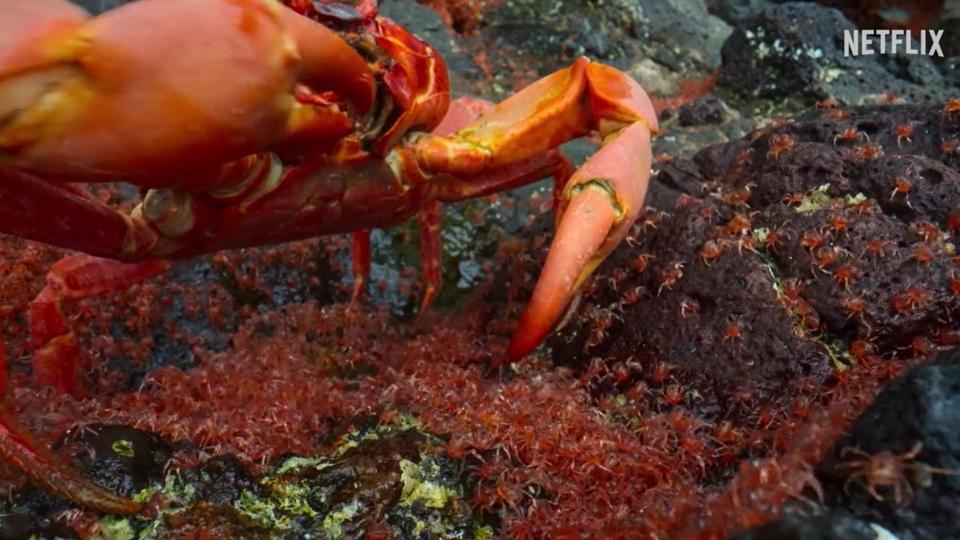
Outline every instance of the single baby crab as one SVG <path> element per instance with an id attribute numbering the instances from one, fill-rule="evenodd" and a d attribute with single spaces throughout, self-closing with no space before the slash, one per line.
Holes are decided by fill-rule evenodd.
<path id="1" fill-rule="evenodd" d="M 843 488 L 845 493 L 849 493 L 850 484 L 857 481 L 862 481 L 871 497 L 881 502 L 886 501 L 877 489 L 882 488 L 893 489 L 893 504 L 899 506 L 912 500 L 914 493 L 913 484 L 928 485 L 931 474 L 942 474 L 949 475 L 960 474 L 960 471 L 955 471 L 931 467 L 921 462 L 913 461 L 922 450 L 922 443 L 918 442 L 907 452 L 899 454 L 886 450 L 871 455 L 856 447 L 847 447 L 842 450 L 840 457 L 844 458 L 852 454 L 860 457 L 841 462 L 835 467 L 852 471 L 845 482 Z M 905 473 L 906 468 L 913 472 L 911 480 Z"/>
<path id="2" fill-rule="evenodd" d="M 378 17 L 373 0 L 355 6 L 299 0 L 141 0 L 95 17 L 64 0 L 0 0 L 0 197 L 0 232 L 82 252 L 55 265 L 28 315 L 34 354 L 34 381 L 75 392 L 77 343 L 59 310 L 62 298 L 88 296 L 165 272 L 171 261 L 226 249 L 281 243 L 326 234 L 353 232 L 353 267 L 361 293 L 370 261 L 369 231 L 419 216 L 422 228 L 421 259 L 426 285 L 423 306 L 428 306 L 439 284 L 439 204 L 488 195 L 554 175 L 558 191 L 556 234 L 531 300 L 510 343 L 505 359 L 512 362 L 533 350 L 552 329 L 593 270 L 626 236 L 642 208 L 651 170 L 651 136 L 657 132 L 657 118 L 648 96 L 636 82 L 617 69 L 581 58 L 496 105 L 470 100 L 450 101 L 448 75 L 442 57 L 389 19 Z M 0 414 L 0 456 L 24 469 L 31 479 L 82 506 L 114 513 L 135 513 L 140 506 L 91 484 L 30 438 L 7 412 Z M 142 188 L 142 202 L 128 215 L 98 201 L 74 184 L 120 181 Z M 593 132 L 602 138 L 601 148 L 574 172 L 557 149 L 561 143 Z"/>

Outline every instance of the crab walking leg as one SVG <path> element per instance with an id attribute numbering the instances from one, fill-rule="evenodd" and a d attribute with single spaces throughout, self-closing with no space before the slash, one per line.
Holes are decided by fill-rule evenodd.
<path id="1" fill-rule="evenodd" d="M 66 298 L 76 299 L 89 297 L 112 290 L 119 289 L 164 273 L 169 269 L 171 262 L 155 259 L 140 263 L 128 263 L 81 254 L 76 254 L 60 260 L 53 265 L 47 275 L 47 285 L 30 305 L 28 312 L 28 322 L 31 341 L 35 351 L 32 362 L 33 372 L 33 381 L 36 386 L 53 386 L 64 392 L 77 396 L 82 392 L 79 376 L 80 359 L 83 353 L 62 312 L 61 303 Z"/>
<path id="2" fill-rule="evenodd" d="M 363 229 L 353 233 L 350 251 L 351 255 L 352 271 L 354 278 L 354 287 L 350 303 L 355 304 L 362 298 L 365 287 L 368 281 L 371 268 L 371 258 L 372 258 L 370 241 L 371 235 L 371 229 Z"/>
<path id="3" fill-rule="evenodd" d="M 158 241 L 157 235 L 146 223 L 119 212 L 113 208 L 89 197 L 69 185 L 49 183 L 32 175 L 0 165 L 0 232 L 40 242 L 95 255 L 120 259 L 141 259 Z"/>
<path id="4" fill-rule="evenodd" d="M 62 497 L 85 507 L 112 514 L 133 514 L 139 512 L 142 505 L 131 500 L 117 495 L 85 478 L 77 471 L 63 464 L 62 460 L 44 445 L 33 439 L 14 417 L 12 413 L 0 403 L 0 458 L 21 468 L 32 482 Z"/>
<path id="5" fill-rule="evenodd" d="M 424 292 L 420 308 L 421 314 L 430 308 L 442 284 L 441 266 L 442 248 L 441 232 L 442 212 L 442 207 L 440 203 L 434 200 L 427 203 L 424 208 L 420 210 L 418 216 L 420 227 L 420 261 L 422 277 L 424 285 Z"/>
<path id="6" fill-rule="evenodd" d="M 580 58 L 573 64 L 538 81 L 481 115 L 475 122 L 446 137 L 424 136 L 412 144 L 416 163 L 425 175 L 436 177 L 440 200 L 453 199 L 457 193 L 483 194 L 489 186 L 509 187 L 520 183 L 516 177 L 505 183 L 510 167 L 530 168 L 535 160 L 549 160 L 549 155 L 562 143 L 598 130 L 604 141 L 599 151 L 568 179 L 562 161 L 552 161 L 557 185 L 565 186 L 557 202 L 558 210 L 557 233 L 532 299 L 512 339 L 507 356 L 510 361 L 521 358 L 538 345 L 554 326 L 585 280 L 624 237 L 639 214 L 646 192 L 652 160 L 651 136 L 658 128 L 655 111 L 646 93 L 634 80 L 616 69 Z M 476 181 L 473 190 L 466 186 Z"/>
<path id="7" fill-rule="evenodd" d="M 441 267 L 442 249 L 441 227 L 443 214 L 441 203 L 435 200 L 427 203 L 418 215 L 420 227 L 420 263 L 424 289 L 420 307 L 421 314 L 431 307 L 442 284 L 442 271 Z M 480 115 L 493 107 L 491 102 L 462 97 L 452 101 L 442 121 L 432 131 L 432 135 L 443 136 L 451 134 L 475 121 Z"/>

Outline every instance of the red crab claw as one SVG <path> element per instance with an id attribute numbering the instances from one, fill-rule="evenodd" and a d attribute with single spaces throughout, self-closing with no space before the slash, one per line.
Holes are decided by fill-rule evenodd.
<path id="1" fill-rule="evenodd" d="M 363 115 L 371 108 L 375 93 L 373 76 L 365 60 L 333 31 L 273 2 L 264 0 L 140 0 L 91 18 L 64 0 L 0 0 L 0 121 L 0 161 L 53 180 L 76 181 L 127 180 L 144 187 L 176 187 L 175 177 L 187 191 L 210 187 L 194 185 L 193 178 L 218 169 L 220 165 L 272 147 L 294 133 L 316 124 L 311 111 L 327 109 L 298 101 L 304 84 L 314 93 L 333 93 L 348 107 Z"/>
<path id="2" fill-rule="evenodd" d="M 533 350 L 553 328 L 587 278 L 624 237 L 639 214 L 646 193 L 652 160 L 651 135 L 658 127 L 654 109 L 644 90 L 627 75 L 611 67 L 580 58 L 570 67 L 543 78 L 480 116 L 476 121 L 448 136 L 422 136 L 400 146 L 395 157 L 405 178 L 426 177 L 435 183 L 439 201 L 453 201 L 508 189 L 554 173 L 563 189 L 558 201 L 558 230 L 531 300 L 509 345 L 508 361 L 518 360 Z M 602 146 L 567 182 L 565 162 L 555 147 L 569 140 L 586 135 L 597 130 L 603 138 Z"/>

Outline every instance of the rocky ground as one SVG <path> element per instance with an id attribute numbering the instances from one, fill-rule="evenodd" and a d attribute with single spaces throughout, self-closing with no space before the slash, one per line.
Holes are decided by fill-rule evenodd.
<path id="1" fill-rule="evenodd" d="M 960 113 L 944 110 L 948 99 L 960 97 L 958 4 L 858 2 L 863 9 L 839 11 L 814 2 L 780 3 L 761 0 L 384 0 L 380 10 L 434 44 L 449 62 L 455 92 L 497 100 L 583 54 L 631 73 L 655 98 L 663 126 L 646 210 L 627 241 L 600 268 L 570 322 L 530 359 L 494 370 L 539 270 L 551 233 L 550 193 L 541 185 L 445 209 L 444 289 L 436 310 L 417 317 L 418 287 L 414 225 L 376 233 L 373 279 L 366 304 L 349 309 L 348 239 L 335 237 L 225 253 L 182 263 L 160 279 L 63 306 L 85 352 L 83 398 L 31 387 L 25 308 L 43 286 L 45 271 L 65 252 L 0 236 L 0 355 L 8 364 L 6 407 L 93 480 L 119 493 L 150 502 L 150 511 L 131 520 L 77 510 L 30 484 L 14 469 L 1 470 L 0 538 L 456 538 L 927 539 L 960 538 L 960 364 L 953 348 L 960 337 L 960 257 L 953 242 L 960 230 Z M 860 24 L 944 28 L 946 59 L 906 56 L 843 57 L 841 33 Z M 576 161 L 593 150 L 590 142 L 564 147 Z M 80 1 L 95 11 L 124 2 Z"/>

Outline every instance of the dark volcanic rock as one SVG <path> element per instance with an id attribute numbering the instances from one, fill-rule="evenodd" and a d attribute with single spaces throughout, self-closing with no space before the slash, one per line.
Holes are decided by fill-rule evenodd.
<path id="1" fill-rule="evenodd" d="M 483 14 L 478 39 L 471 46 L 490 61 L 493 79 L 496 85 L 510 89 L 566 66 L 575 58 L 582 55 L 613 65 L 632 74 L 649 92 L 666 95 L 676 94 L 679 81 L 703 76 L 717 68 L 720 61 L 719 49 L 732 30 L 724 21 L 710 14 L 702 0 L 679 2 L 663 0 L 515 0 L 491 5 Z"/>
<path id="2" fill-rule="evenodd" d="M 767 0 L 707 0 L 706 4 L 711 14 L 715 15 L 731 25 L 736 25 L 740 20 L 765 8 L 773 4 Z"/>
<path id="3" fill-rule="evenodd" d="M 696 100 L 682 106 L 679 111 L 679 119 L 680 125 L 685 127 L 694 126 L 699 126 L 713 124 L 720 124 L 733 117 L 733 113 L 727 106 L 722 99 L 716 96 L 708 96 Z"/>
<path id="4" fill-rule="evenodd" d="M 722 48 L 723 63 L 720 73 L 719 84 L 744 95 L 780 99 L 792 96 L 817 99 L 834 98 L 849 104 L 862 104 L 874 101 L 881 95 L 893 93 L 912 103 L 930 104 L 944 101 L 950 94 L 940 70 L 927 56 L 900 54 L 896 55 L 844 56 L 843 32 L 857 28 L 837 10 L 822 7 L 812 3 L 790 3 L 774 6 L 742 20 Z"/>
<path id="5" fill-rule="evenodd" d="M 960 537 L 960 366 L 958 353 L 954 351 L 943 355 L 939 361 L 909 371 L 886 387 L 854 424 L 847 435 L 840 439 L 821 465 L 819 474 L 830 504 L 846 507 L 862 518 L 880 523 L 902 539 L 930 540 Z M 889 452 L 896 456 L 916 452 L 913 458 L 892 459 L 891 479 L 886 486 L 879 475 L 875 480 L 877 498 L 867 491 L 868 481 L 861 467 L 849 464 Z M 901 499 L 896 501 L 895 482 L 901 483 Z"/>
<path id="6" fill-rule="evenodd" d="M 960 76 L 954 72 L 960 59 L 960 1 L 956 0 L 946 0 L 943 4 L 943 10 L 939 17 L 929 26 L 931 28 L 944 30 L 941 45 L 950 65 L 948 72 L 946 67 L 943 72 L 952 73 L 954 77 L 953 81 L 955 85 Z"/>
<path id="7" fill-rule="evenodd" d="M 196 468 L 183 473 L 184 482 L 192 486 L 195 491 L 197 497 L 213 505 L 228 505 L 237 501 L 243 492 L 259 493 L 260 486 L 248 471 L 246 465 L 233 455 L 221 455 L 208 460 Z"/>
<path id="8" fill-rule="evenodd" d="M 777 126 L 758 131 L 749 138 L 704 149 L 691 160 L 674 160 L 660 166 L 646 202 L 653 206 L 632 230 L 631 238 L 604 262 L 572 322 L 549 341 L 555 361 L 584 369 L 597 357 L 616 370 L 633 364 L 630 377 L 617 383 L 622 390 L 639 380 L 659 387 L 660 362 L 670 362 L 670 374 L 685 381 L 686 404 L 706 414 L 728 411 L 728 399 L 747 386 L 774 400 L 788 399 L 798 378 L 821 384 L 833 371 L 832 363 L 849 360 L 847 348 L 858 339 L 889 355 L 923 355 L 957 340 L 951 326 L 959 315 L 955 252 L 951 237 L 960 227 L 960 182 L 956 153 L 944 153 L 941 142 L 958 137 L 960 117 L 948 117 L 938 108 L 891 106 L 848 110 L 814 111 Z M 909 123 L 914 129 L 909 138 L 897 134 L 896 127 Z M 893 191 L 904 180 L 911 186 L 905 192 Z"/>
<path id="9" fill-rule="evenodd" d="M 79 431 L 76 436 L 67 439 L 66 448 L 75 455 L 79 466 L 86 476 L 98 484 L 126 497 L 131 497 L 151 485 L 163 482 L 166 468 L 173 452 L 171 446 L 153 433 L 119 425 L 91 425 Z"/>
<path id="10" fill-rule="evenodd" d="M 91 425 L 65 438 L 60 443 L 68 453 L 74 456 L 74 461 L 83 475 L 97 484 L 123 496 L 132 497 L 149 486 L 162 483 L 166 466 L 172 455 L 170 446 L 154 434 L 120 425 Z M 32 534 L 44 537 L 76 537 L 68 523 L 69 511 L 74 506 L 44 490 L 28 485 L 18 493 L 13 503 L 6 506 L 0 503 L 0 540 L 30 538 Z"/>
<path id="11" fill-rule="evenodd" d="M 840 514 L 821 514 L 813 516 L 788 515 L 774 522 L 729 535 L 726 540 L 877 540 L 877 534 L 869 525 L 851 517 Z"/>
<path id="12" fill-rule="evenodd" d="M 40 537 L 69 538 L 77 538 L 76 533 L 65 524 L 28 514 L 1 514 L 0 519 L 0 540 L 22 540 Z"/>
<path id="13" fill-rule="evenodd" d="M 680 58 L 685 63 L 692 61 L 696 64 L 711 67 L 719 65 L 720 59 L 718 46 L 729 36 L 731 29 L 724 21 L 711 15 L 707 8 L 707 4 L 702 0 L 692 0 L 681 2 L 662 0 L 638 0 L 648 24 L 647 35 L 641 36 L 662 51 L 678 51 Z"/>
<path id="14" fill-rule="evenodd" d="M 461 483 L 459 463 L 446 455 L 441 438 L 414 428 L 408 418 L 394 424 L 381 424 L 375 416 L 343 421 L 339 436 L 331 435 L 331 455 L 314 457 L 288 455 L 266 468 L 266 473 L 256 478 L 248 472 L 248 465 L 229 455 L 218 456 L 190 469 L 158 479 L 153 477 L 148 490 L 137 493 L 140 498 L 150 497 L 152 512 L 129 518 L 106 516 L 98 524 L 104 538 L 113 538 L 112 533 L 163 539 L 203 537 L 238 539 L 361 538 L 381 532 L 399 538 L 471 538 L 482 526 L 474 521 L 468 494 Z M 144 443 L 135 439 L 152 437 L 112 427 L 97 428 L 99 436 L 88 435 L 88 444 L 135 440 L 122 446 L 121 453 L 145 452 Z M 0 518 L 0 540 L 7 530 L 42 532 L 57 525 L 25 517 Z M 140 475 L 154 475 L 154 464 L 144 463 Z M 102 469 L 117 469 L 107 457 Z"/>
<path id="15" fill-rule="evenodd" d="M 591 2 L 581 2 L 565 0 L 519 0 L 492 7 L 485 12 L 481 34 L 482 42 L 488 44 L 499 43 L 515 52 L 530 56 L 544 64 L 537 69 L 542 76 L 565 65 L 580 54 L 608 62 L 624 59 L 637 50 L 639 44 L 630 38 L 644 32 L 646 22 L 642 9 L 637 4 L 628 10 L 608 12 Z"/>

